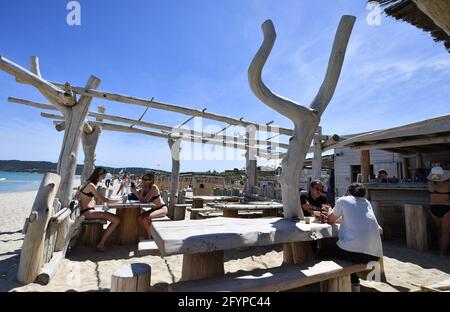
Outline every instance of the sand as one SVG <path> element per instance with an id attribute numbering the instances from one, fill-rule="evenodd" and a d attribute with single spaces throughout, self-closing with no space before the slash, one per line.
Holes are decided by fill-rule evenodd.
<path id="1" fill-rule="evenodd" d="M 182 256 L 178 255 L 161 258 L 157 252 L 150 255 L 142 256 L 137 256 L 137 246 L 121 246 L 113 245 L 106 253 L 100 253 L 91 248 L 77 247 L 64 260 L 56 275 L 48 285 L 44 286 L 36 284 L 22 285 L 16 281 L 16 276 L 23 236 L 21 232 L 24 222 L 30 211 L 36 192 L 18 192 L 16 193 L 0 193 L 0 291 L 47 291 L 51 292 L 80 291 L 109 291 L 112 271 L 127 263 L 146 263 L 151 265 L 152 269 L 151 279 L 156 291 L 161 283 L 171 283 L 179 280 L 181 276 Z M 450 278 L 450 257 L 439 257 L 438 251 L 420 252 L 406 248 L 404 242 L 384 242 L 384 260 L 387 283 L 362 281 L 362 291 L 399 291 L 403 292 L 417 290 L 420 285 L 427 285 Z M 282 261 L 282 246 L 261 247 L 242 250 L 229 250 L 225 252 L 225 272 L 235 272 L 241 270 L 248 271 L 257 268 L 266 268 L 279 266 Z"/>

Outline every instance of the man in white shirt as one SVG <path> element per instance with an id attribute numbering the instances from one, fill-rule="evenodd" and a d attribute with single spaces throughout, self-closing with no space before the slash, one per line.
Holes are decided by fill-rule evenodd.
<path id="1" fill-rule="evenodd" d="M 342 221 L 339 231 L 339 239 L 336 250 L 332 251 L 332 256 L 341 259 L 357 263 L 367 263 L 373 261 L 378 261 L 383 255 L 381 237 L 381 228 L 377 221 L 370 203 L 365 197 L 366 190 L 363 184 L 358 183 L 354 183 L 348 187 L 347 195 L 337 200 L 335 207 L 332 210 L 328 217 L 328 223 L 334 223 L 342 217 Z M 352 274 L 351 278 L 353 286 L 359 287 L 359 280 L 356 274 Z"/>
<path id="2" fill-rule="evenodd" d="M 105 184 L 107 188 L 109 188 L 112 177 L 111 173 L 108 172 L 105 177 Z"/>

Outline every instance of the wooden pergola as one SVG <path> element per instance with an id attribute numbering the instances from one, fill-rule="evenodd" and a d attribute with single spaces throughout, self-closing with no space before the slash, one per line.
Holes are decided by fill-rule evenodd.
<path id="1" fill-rule="evenodd" d="M 86 170 L 92 169 L 100 129 L 143 134 L 167 139 L 172 155 L 172 167 L 171 199 L 176 196 L 178 184 L 180 143 L 184 140 L 236 148 L 246 150 L 247 188 L 256 184 L 256 156 L 269 157 L 282 157 L 282 172 L 279 178 L 282 190 L 284 218 L 289 219 L 296 217 L 303 217 L 299 195 L 299 175 L 303 167 L 306 154 L 311 150 L 311 143 L 314 139 L 315 162 L 312 167 L 320 174 L 321 152 L 337 141 L 337 136 L 323 136 L 318 128 L 321 116 L 332 98 L 339 78 L 347 46 L 355 20 L 354 16 L 343 16 L 337 30 L 324 80 L 316 96 L 309 107 L 304 106 L 275 94 L 262 81 L 262 71 L 276 39 L 275 29 L 271 21 L 266 21 L 262 26 L 264 40 L 248 69 L 249 85 L 254 94 L 265 104 L 291 120 L 294 125 L 294 129 L 275 127 L 244 120 L 196 109 L 98 90 L 100 79 L 94 76 L 90 76 L 84 88 L 47 80 L 42 77 L 37 56 L 31 58 L 29 71 L 0 55 L 0 69 L 15 77 L 18 82 L 33 86 L 46 98 L 51 105 L 14 98 L 9 98 L 10 102 L 29 105 L 47 110 L 58 110 L 62 115 L 43 115 L 57 120 L 59 129 L 64 128 L 64 137 L 57 168 L 57 175 L 47 175 L 42 184 L 30 216 L 27 220 L 28 227 L 34 234 L 25 236 L 19 270 L 18 279 L 25 283 L 32 282 L 40 272 L 44 263 L 43 247 L 48 221 L 57 214 L 57 220 L 64 225 L 58 227 L 57 237 L 60 241 L 57 258 L 55 254 L 46 264 L 49 277 L 53 274 L 67 250 L 69 241 L 83 218 L 67 211 L 72 198 L 73 182 L 76 167 L 79 142 L 83 141 L 87 155 Z M 93 98 L 141 106 L 179 113 L 189 116 L 187 120 L 179 126 L 172 127 L 142 121 L 142 117 L 137 120 L 104 114 L 102 109 L 97 112 L 88 112 Z M 184 132 L 181 127 L 196 116 L 225 123 L 223 130 L 215 133 Z M 302 243 L 290 243 L 285 246 L 285 263 L 297 263 L 310 248 Z M 289 144 L 278 144 L 278 148 L 288 149 L 284 152 L 260 149 L 257 145 L 273 147 L 271 139 L 278 135 L 286 135 L 290 137 Z M 246 136 L 242 143 L 239 138 L 218 135 L 232 125 L 246 128 Z M 272 133 L 275 128 L 278 132 L 272 138 L 265 140 L 255 140 L 258 130 Z M 147 128 L 158 129 L 164 133 L 147 130 Z M 87 116 L 95 118 L 95 121 L 87 121 Z M 106 123 L 105 120 L 127 124 Z M 55 198 L 59 200 L 59 204 L 52 204 Z"/>

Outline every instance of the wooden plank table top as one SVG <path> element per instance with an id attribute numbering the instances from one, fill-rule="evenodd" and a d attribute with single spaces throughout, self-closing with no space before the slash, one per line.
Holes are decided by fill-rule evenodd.
<path id="1" fill-rule="evenodd" d="M 136 201 L 134 200 L 132 201 L 128 201 L 125 203 L 118 203 L 108 204 L 104 204 L 104 207 L 106 207 L 109 209 L 123 209 L 142 208 L 153 208 L 157 206 L 153 203 L 141 203 L 140 201 Z"/>
<path id="2" fill-rule="evenodd" d="M 271 245 L 283 243 L 303 244 L 309 241 L 332 237 L 337 237 L 339 225 L 319 224 L 305 224 L 304 221 L 296 222 L 291 220 L 279 218 L 251 219 L 242 219 L 218 217 L 210 219 L 196 220 L 189 220 L 154 223 L 151 230 L 154 239 L 162 256 L 183 254 L 182 275 L 182 281 L 219 277 L 224 275 L 224 250 L 236 248 Z M 309 243 L 304 246 L 310 248 Z"/>
<path id="3" fill-rule="evenodd" d="M 212 202 L 216 201 L 228 202 L 226 201 L 233 202 L 239 201 L 243 198 L 242 197 L 236 196 L 186 196 L 185 198 L 189 200 L 202 200 L 205 202 Z"/>
<path id="4" fill-rule="evenodd" d="M 310 241 L 328 237 L 337 237 L 339 225 L 322 224 L 316 223 L 306 224 L 302 221 L 297 222 L 290 220 L 281 218 L 247 219 L 226 218 L 220 217 L 218 218 L 195 220 L 189 220 L 155 223 L 152 227 L 152 235 L 163 256 L 179 254 L 186 254 L 203 253 L 245 247 L 271 245 L 290 242 Z"/>
<path id="5" fill-rule="evenodd" d="M 275 209 L 279 209 L 283 208 L 283 205 L 278 203 L 270 204 L 232 204 L 234 203 L 226 204 L 222 204 L 212 203 L 208 205 L 210 206 L 219 209 L 226 209 L 247 210 L 254 210 Z"/>

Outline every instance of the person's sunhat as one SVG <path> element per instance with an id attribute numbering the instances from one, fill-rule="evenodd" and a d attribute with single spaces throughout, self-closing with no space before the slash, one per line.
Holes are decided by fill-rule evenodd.
<path id="1" fill-rule="evenodd" d="M 445 170 L 441 167 L 439 166 L 435 166 L 437 167 L 433 167 L 430 173 L 427 178 L 428 178 L 428 180 L 435 182 L 442 182 L 450 179 L 450 172 L 449 170 Z"/>

